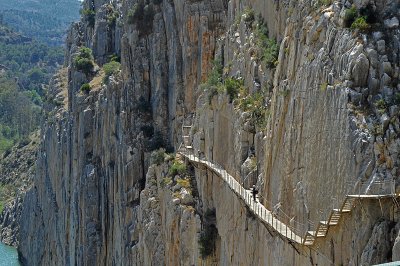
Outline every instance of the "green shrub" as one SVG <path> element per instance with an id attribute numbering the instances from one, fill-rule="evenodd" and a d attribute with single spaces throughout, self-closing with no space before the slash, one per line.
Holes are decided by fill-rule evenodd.
<path id="1" fill-rule="evenodd" d="M 111 62 L 121 62 L 121 60 L 120 56 L 117 55 L 117 54 L 113 54 L 108 57 L 110 63 Z"/>
<path id="2" fill-rule="evenodd" d="M 163 148 L 156 150 L 152 152 L 150 156 L 150 160 L 151 164 L 154 164 L 159 165 L 163 163 L 165 159 L 166 154 L 165 153 L 165 149 L 161 149 Z"/>
<path id="3" fill-rule="evenodd" d="M 174 161 L 171 166 L 169 170 L 169 175 L 173 176 L 177 175 L 181 175 L 185 174 L 187 169 L 186 170 L 186 165 L 184 163 L 177 160 L 174 160 Z"/>
<path id="4" fill-rule="evenodd" d="M 263 22 L 262 18 L 258 18 L 257 26 L 255 31 L 257 39 L 257 43 L 259 48 L 259 58 L 263 61 L 267 68 L 274 69 L 278 64 L 279 46 L 275 39 L 271 38 L 268 37 L 268 29 L 267 25 Z"/>
<path id="5" fill-rule="evenodd" d="M 79 50 L 78 55 L 75 57 L 74 62 L 77 70 L 80 71 L 84 72 L 86 75 L 90 73 L 93 69 L 94 65 L 92 51 L 90 48 L 85 47 L 81 47 Z"/>
<path id="6" fill-rule="evenodd" d="M 105 74 L 104 81 L 107 81 L 110 76 L 116 74 L 120 71 L 121 64 L 120 63 L 115 61 L 112 61 L 103 65 L 103 69 Z"/>
<path id="7" fill-rule="evenodd" d="M 278 64 L 279 47 L 275 39 L 268 39 L 264 47 L 264 49 L 262 57 L 263 61 L 269 69 L 270 68 L 275 68 Z"/>
<path id="8" fill-rule="evenodd" d="M 380 109 L 381 110 L 386 109 L 387 105 L 384 99 L 380 99 L 376 101 L 375 104 L 376 108 Z"/>
<path id="9" fill-rule="evenodd" d="M 119 17 L 119 13 L 115 11 L 110 12 L 107 16 L 107 22 L 110 27 L 115 26 L 117 18 Z"/>
<path id="10" fill-rule="evenodd" d="M 90 9 L 83 9 L 82 8 L 81 13 L 83 15 L 85 22 L 86 20 L 88 24 L 91 28 L 92 27 L 95 25 L 95 16 L 96 14 L 94 10 Z"/>
<path id="11" fill-rule="evenodd" d="M 85 58 L 78 58 L 80 59 L 76 59 L 75 62 L 77 70 L 80 71 L 84 72 L 85 74 L 89 74 L 92 70 L 94 66 L 93 61 L 89 59 Z"/>
<path id="12" fill-rule="evenodd" d="M 220 60 L 214 60 L 212 64 L 213 65 L 211 71 L 208 76 L 206 82 L 200 85 L 200 87 L 203 91 L 207 92 L 208 96 L 209 103 L 210 105 L 212 99 L 216 94 L 217 96 L 219 92 L 224 90 L 223 86 L 222 85 L 222 78 L 223 68 L 222 64 Z"/>
<path id="13" fill-rule="evenodd" d="M 358 15 L 358 12 L 355 6 L 352 6 L 352 7 L 348 9 L 345 11 L 344 22 L 344 26 L 348 28 L 349 26 L 350 28 L 352 24 L 356 19 Z"/>
<path id="14" fill-rule="evenodd" d="M 80 91 L 85 93 L 89 93 L 91 89 L 91 88 L 90 84 L 86 83 L 85 83 L 80 87 Z"/>
<path id="15" fill-rule="evenodd" d="M 160 181 L 160 186 L 161 188 L 165 188 L 167 186 L 172 183 L 172 179 L 168 177 L 164 178 Z"/>
<path id="16" fill-rule="evenodd" d="M 368 30 L 372 27 L 367 23 L 366 18 L 366 17 L 358 17 L 351 25 L 351 29 L 357 29 L 363 32 L 369 31 Z"/>
<path id="17" fill-rule="evenodd" d="M 332 1 L 334 0 L 318 0 L 317 2 L 317 6 L 319 7 L 324 5 L 328 5 L 332 4 Z"/>
<path id="18" fill-rule="evenodd" d="M 247 23 L 246 24 L 250 25 L 254 22 L 255 18 L 255 16 L 254 12 L 251 8 L 247 7 L 246 7 L 244 11 L 243 17 L 243 21 Z"/>
<path id="19" fill-rule="evenodd" d="M 226 91 L 229 96 L 231 102 L 236 98 L 240 90 L 244 85 L 244 84 L 243 80 L 239 80 L 232 78 L 227 78 L 225 81 L 224 85 L 226 89 Z"/>
<path id="20" fill-rule="evenodd" d="M 265 99 L 262 92 L 258 92 L 253 94 L 245 96 L 245 97 L 240 99 L 238 104 L 240 109 L 243 111 L 248 112 L 251 114 L 251 118 L 255 125 L 261 128 L 265 127 L 267 122 L 267 118 L 269 114 L 269 111 L 266 105 L 265 100 Z"/>

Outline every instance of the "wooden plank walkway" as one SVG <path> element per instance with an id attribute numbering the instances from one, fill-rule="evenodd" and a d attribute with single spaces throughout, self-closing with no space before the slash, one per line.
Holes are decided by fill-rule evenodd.
<path id="1" fill-rule="evenodd" d="M 275 231 L 292 243 L 296 243 L 301 245 L 310 246 L 314 245 L 316 238 L 326 236 L 330 227 L 338 225 L 344 214 L 350 213 L 356 200 L 371 199 L 379 200 L 383 198 L 396 198 L 394 180 L 389 181 L 376 181 L 369 184 L 370 186 L 375 184 L 379 187 L 382 194 L 376 194 L 372 195 L 366 194 L 351 194 L 346 196 L 340 206 L 336 209 L 332 209 L 329 214 L 326 221 L 319 221 L 315 227 L 314 231 L 305 231 L 307 227 L 290 219 L 290 225 L 285 224 L 282 220 L 288 220 L 289 216 L 286 215 L 282 216 L 269 210 L 258 201 L 254 201 L 251 191 L 246 189 L 232 176 L 221 166 L 210 161 L 201 159 L 197 156 L 193 154 L 194 152 L 190 139 L 191 132 L 191 126 L 182 126 L 183 143 L 177 152 L 185 157 L 190 162 L 203 165 L 223 179 L 232 191 L 245 202 L 246 206 L 256 215 L 259 220 L 270 227 Z M 383 193 L 382 186 L 389 184 L 390 192 Z M 296 228 L 296 224 L 303 228 L 301 229 Z"/>
<path id="2" fill-rule="evenodd" d="M 262 204 L 257 201 L 254 201 L 250 190 L 247 190 L 243 187 L 228 172 L 217 165 L 205 160 L 203 160 L 196 156 L 185 152 L 178 152 L 190 161 L 195 163 L 199 163 L 205 166 L 211 170 L 223 179 L 229 186 L 245 203 L 250 210 L 260 219 L 265 223 L 271 227 L 277 232 L 289 240 L 296 243 L 301 244 L 303 243 L 303 238 L 295 233 L 291 227 L 280 221 L 275 217 L 274 217 L 273 213 L 266 208 Z"/>

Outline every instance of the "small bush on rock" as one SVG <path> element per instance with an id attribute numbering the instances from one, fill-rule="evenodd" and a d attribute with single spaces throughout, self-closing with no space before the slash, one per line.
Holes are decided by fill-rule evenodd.
<path id="1" fill-rule="evenodd" d="M 169 170 L 169 175 L 173 176 L 177 175 L 181 175 L 185 174 L 187 169 L 186 170 L 186 166 L 183 162 L 176 160 L 175 159 Z"/>
<path id="2" fill-rule="evenodd" d="M 80 87 L 80 91 L 85 93 L 89 93 L 91 89 L 91 88 L 90 84 L 86 83 L 84 84 Z"/>
<path id="3" fill-rule="evenodd" d="M 90 27 L 93 27 L 95 24 L 95 16 L 96 14 L 94 10 L 90 9 L 82 9 L 81 12 L 85 21 L 87 22 Z"/>
<path id="4" fill-rule="evenodd" d="M 105 75 L 104 80 L 105 82 L 108 81 L 109 77 L 113 75 L 118 73 L 120 70 L 121 65 L 120 63 L 115 61 L 111 61 L 111 62 L 104 64 L 103 68 Z"/>
<path id="5" fill-rule="evenodd" d="M 151 164 L 154 164 L 159 165 L 163 163 L 165 159 L 165 149 L 161 149 L 163 148 L 156 150 L 152 152 L 150 156 L 150 160 Z"/>
<path id="6" fill-rule="evenodd" d="M 356 19 L 358 15 L 358 12 L 355 6 L 352 6 L 352 7 L 348 9 L 345 11 L 344 22 L 344 26 L 347 27 L 351 27 L 352 24 Z"/>
<path id="7" fill-rule="evenodd" d="M 363 32 L 364 32 L 368 31 L 371 27 L 367 22 L 365 17 L 359 17 L 352 23 L 351 28 L 352 29 L 357 29 Z"/>
<path id="8" fill-rule="evenodd" d="M 90 48 L 85 47 L 81 47 L 79 50 L 78 55 L 75 57 L 74 62 L 77 70 L 80 71 L 81 71 L 87 75 L 88 74 L 93 70 L 94 65 L 92 51 Z"/>

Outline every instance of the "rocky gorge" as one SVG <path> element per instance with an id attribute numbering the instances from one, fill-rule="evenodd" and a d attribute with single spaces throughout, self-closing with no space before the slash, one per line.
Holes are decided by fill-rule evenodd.
<path id="1" fill-rule="evenodd" d="M 329 1 L 325 0 L 84 0 L 81 21 L 71 26 L 66 42 L 66 63 L 51 82 L 46 109 L 49 115 L 42 127 L 33 183 L 24 200 L 19 227 L 19 255 L 24 265 L 368 265 L 400 259 L 398 206 L 394 192 L 398 192 L 400 131 L 399 114 L 400 95 L 399 76 L 399 2 L 382 0 Z M 340 204 L 345 196 L 357 190 L 366 194 L 377 181 L 395 184 L 390 198 L 356 200 L 350 213 L 311 246 L 291 242 L 255 216 L 244 202 L 210 169 L 189 163 L 179 152 L 185 137 L 190 138 L 190 147 L 201 157 L 217 163 L 248 188 L 254 184 L 259 191 L 259 198 L 268 209 L 285 213 L 287 224 L 296 223 L 306 231 L 312 230 L 314 224 L 327 218 L 328 212 Z"/>

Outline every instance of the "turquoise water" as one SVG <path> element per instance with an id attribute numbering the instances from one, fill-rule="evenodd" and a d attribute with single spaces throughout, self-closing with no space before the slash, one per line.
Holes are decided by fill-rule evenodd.
<path id="1" fill-rule="evenodd" d="M 0 266 L 20 266 L 20 264 L 18 260 L 18 256 L 17 251 L 15 248 L 5 245 L 4 244 L 0 242 Z"/>

